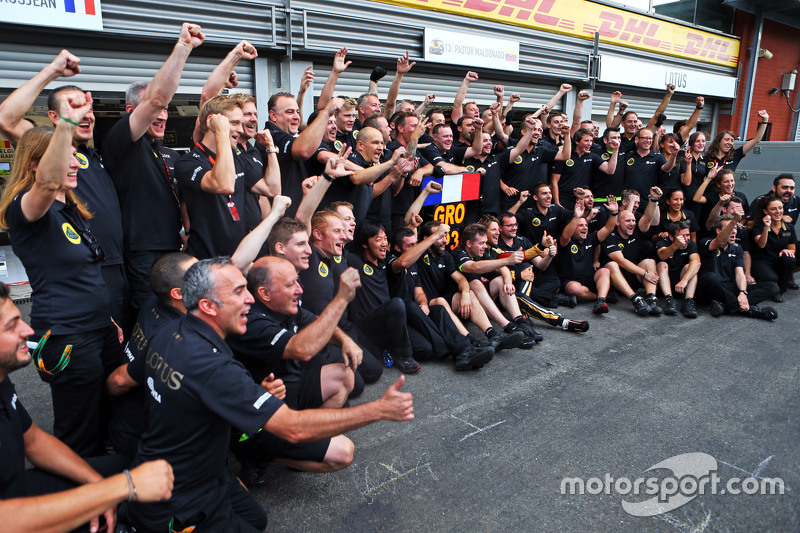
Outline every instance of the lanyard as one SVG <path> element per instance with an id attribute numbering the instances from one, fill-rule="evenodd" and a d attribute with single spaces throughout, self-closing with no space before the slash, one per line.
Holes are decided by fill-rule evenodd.
<path id="1" fill-rule="evenodd" d="M 177 203 L 180 204 L 180 201 L 177 194 L 172 178 L 170 170 L 163 158 L 160 151 L 155 147 L 151 144 L 151 149 L 154 156 L 162 165 L 164 169 L 162 176 L 165 180 L 168 186 L 168 187 Z"/>
<path id="2" fill-rule="evenodd" d="M 228 195 L 227 207 L 232 218 L 234 222 L 240 221 L 240 217 L 238 213 L 238 209 L 232 199 L 232 195 Z M 215 159 L 206 149 L 200 142 L 196 142 L 196 146 L 202 153 L 208 157 L 209 162 L 213 165 L 215 165 Z M 237 151 L 238 154 L 238 148 Z"/>

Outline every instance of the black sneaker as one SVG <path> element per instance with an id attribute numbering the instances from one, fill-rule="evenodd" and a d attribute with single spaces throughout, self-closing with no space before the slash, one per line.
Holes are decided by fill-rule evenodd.
<path id="1" fill-rule="evenodd" d="M 785 286 L 787 289 L 796 290 L 800 289 L 800 285 L 792 278 L 785 283 Z"/>
<path id="2" fill-rule="evenodd" d="M 695 306 L 693 298 L 686 298 L 683 303 L 681 308 L 681 312 L 685 317 L 690 318 L 697 318 L 698 314 Z"/>
<path id="3" fill-rule="evenodd" d="M 662 309 L 658 304 L 658 300 L 654 294 L 650 294 L 644 297 L 645 302 L 649 307 L 649 313 L 654 316 L 662 315 L 663 311 Z"/>
<path id="4" fill-rule="evenodd" d="M 677 314 L 677 308 L 675 298 L 671 295 L 666 295 L 665 300 L 664 315 L 673 315 Z"/>
<path id="5" fill-rule="evenodd" d="M 397 367 L 401 372 L 408 374 L 412 374 L 417 372 L 421 369 L 421 365 L 414 360 L 413 356 L 409 356 L 401 360 L 398 358 L 394 360 L 393 366 Z"/>
<path id="6" fill-rule="evenodd" d="M 778 303 L 784 303 L 785 301 L 785 296 L 781 293 L 780 293 L 773 297 L 772 296 L 772 301 Z"/>
<path id="7" fill-rule="evenodd" d="M 712 300 L 710 307 L 710 313 L 712 317 L 718 317 L 725 313 L 724 307 L 722 303 L 716 300 Z"/>
<path id="8" fill-rule="evenodd" d="M 648 304 L 644 300 L 642 297 L 637 295 L 633 298 L 632 303 L 634 307 L 636 314 L 640 316 L 646 316 L 650 313 L 650 308 Z"/>
<path id="9" fill-rule="evenodd" d="M 520 323 L 516 323 L 517 329 L 521 330 L 527 336 L 533 338 L 537 342 L 541 342 L 545 339 L 542 335 L 533 328 L 533 324 L 530 318 L 526 318 Z"/>
<path id="10" fill-rule="evenodd" d="M 525 340 L 525 334 L 521 331 L 517 330 L 507 333 L 495 330 L 491 337 L 489 338 L 492 347 L 496 353 L 506 349 L 521 347 Z"/>
<path id="11" fill-rule="evenodd" d="M 271 462 L 259 464 L 248 461 L 243 461 L 242 468 L 239 477 L 244 485 L 249 489 L 253 489 L 267 486 L 272 483 L 274 479 L 269 469 L 272 464 Z"/>
<path id="12" fill-rule="evenodd" d="M 750 306 L 749 310 L 743 313 L 745 315 L 749 317 L 767 320 L 773 320 L 778 318 L 777 312 L 773 307 L 768 307 Z"/>
<path id="13" fill-rule="evenodd" d="M 587 321 L 577 320 L 572 320 L 564 318 L 561 325 L 562 329 L 566 331 L 579 332 L 585 332 L 589 330 L 589 324 Z"/>
<path id="14" fill-rule="evenodd" d="M 478 348 L 470 345 L 459 354 L 455 356 L 455 368 L 457 371 L 461 371 L 473 369 L 478 369 L 482 367 L 492 359 L 495 351 L 490 347 Z"/>
<path id="15" fill-rule="evenodd" d="M 609 307 L 604 298 L 598 298 L 596 301 L 592 310 L 593 313 L 598 314 L 609 313 Z"/>
<path id="16" fill-rule="evenodd" d="M 483 348 L 492 347 L 492 343 L 486 338 L 479 338 L 473 336 L 474 340 L 470 340 L 471 345 L 476 348 Z"/>
<path id="17" fill-rule="evenodd" d="M 571 308 L 575 308 L 577 305 L 577 300 L 576 296 L 572 295 L 568 295 L 561 293 L 555 295 L 555 298 L 557 305 L 564 305 Z"/>

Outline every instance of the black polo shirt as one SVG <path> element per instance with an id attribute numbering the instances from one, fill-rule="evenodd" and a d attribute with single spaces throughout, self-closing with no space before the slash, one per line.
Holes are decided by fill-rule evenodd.
<path id="1" fill-rule="evenodd" d="M 658 234 L 664 232 L 669 232 L 670 225 L 674 222 L 669 216 L 668 211 L 662 207 L 659 224 L 655 227 L 651 228 L 651 234 Z M 696 220 L 693 212 L 682 208 L 678 222 L 684 222 L 688 224 L 690 232 L 698 232 L 700 228 Z"/>
<path id="2" fill-rule="evenodd" d="M 543 215 L 537 207 L 519 209 L 516 215 L 518 223 L 518 231 L 520 235 L 526 237 L 533 243 L 541 243 L 545 232 L 556 239 L 560 237 L 561 233 L 573 216 L 573 212 L 562 207 L 556 204 L 552 204 Z"/>
<path id="3" fill-rule="evenodd" d="M 67 205 L 55 199 L 43 217 L 31 223 L 26 221 L 21 208 L 21 200 L 26 191 L 17 196 L 9 206 L 6 216 L 13 250 L 24 266 L 32 289 L 32 305 L 29 322 L 39 337 L 49 330 L 55 335 L 87 332 L 108 326 L 110 319 L 110 296 L 101 274 L 101 264 L 81 233 L 86 227 L 86 222 L 81 218 L 73 204 Z"/>
<path id="4" fill-rule="evenodd" d="M 511 245 L 506 244 L 506 242 L 499 236 L 497 245 L 489 248 L 484 258 L 497 259 L 500 255 L 520 250 L 527 250 L 534 246 L 528 238 L 519 236 L 515 236 L 512 241 Z M 515 281 L 521 281 L 520 273 L 531 266 L 531 262 L 522 262 L 515 265 L 508 266 L 509 270 L 511 271 Z"/>
<path id="5" fill-rule="evenodd" d="M 462 273 L 469 282 L 476 280 L 481 281 L 486 281 L 492 277 L 497 277 L 495 276 L 491 276 L 491 273 L 479 274 L 464 272 L 462 269 L 464 264 L 468 262 L 481 260 L 482 258 L 475 259 L 470 256 L 463 246 L 459 246 L 450 252 L 451 255 L 458 271 Z M 489 249 L 487 246 L 487 252 Z"/>
<path id="6" fill-rule="evenodd" d="M 291 205 L 286 211 L 286 216 L 290 217 L 294 217 L 298 207 L 303 198 L 302 187 L 302 181 L 310 175 L 307 172 L 303 161 L 296 161 L 292 155 L 292 146 L 296 138 L 280 129 L 274 124 L 268 121 L 265 126 L 269 129 L 275 145 L 279 150 L 278 154 L 278 158 L 281 174 L 281 194 L 289 197 L 292 201 Z"/>
<path id="7" fill-rule="evenodd" d="M 689 240 L 686 248 L 677 250 L 670 256 L 666 259 L 657 259 L 667 263 L 669 272 L 679 274 L 683 267 L 689 263 L 692 254 L 699 254 L 697 244 L 693 241 Z M 669 247 L 674 243 L 668 238 L 659 241 L 656 245 L 656 250 Z M 680 279 L 671 279 L 672 284 L 676 283 Z"/>
<path id="8" fill-rule="evenodd" d="M 299 360 L 284 359 L 283 355 L 290 339 L 299 331 L 316 320 L 316 315 L 301 307 L 296 315 L 284 315 L 270 309 L 257 299 L 247 315 L 248 320 L 246 334 L 231 336 L 226 340 L 237 360 L 243 364 L 255 381 L 259 383 L 271 373 L 282 379 L 287 386 L 298 383 L 301 379 L 303 364 Z M 320 353 L 327 352 L 327 344 Z"/>
<path id="9" fill-rule="evenodd" d="M 708 169 L 706 165 L 706 161 L 705 156 L 701 154 L 699 158 L 695 159 L 693 157 L 691 162 L 686 168 L 686 163 L 684 158 L 683 163 L 685 170 L 691 172 L 691 181 L 689 186 L 684 186 L 684 192 L 686 203 L 693 202 L 694 195 L 707 174 Z"/>
<path id="10" fill-rule="evenodd" d="M 392 197 L 392 207 L 391 212 L 393 216 L 403 217 L 406 213 L 415 199 L 419 194 L 421 190 L 420 186 L 411 187 L 408 183 L 408 178 L 401 178 L 406 180 L 398 194 Z M 394 140 L 387 145 L 389 154 L 393 154 L 398 148 L 405 148 L 398 140 Z M 430 164 L 428 160 L 420 154 L 419 149 L 416 154 L 419 157 L 418 168 L 421 168 Z"/>
<path id="11" fill-rule="evenodd" d="M 712 169 L 715 165 L 720 164 L 725 168 L 735 171 L 739 163 L 746 155 L 744 151 L 742 146 L 735 148 L 734 153 L 732 158 L 718 158 L 710 156 L 707 157 L 706 165 L 708 169 Z"/>
<path id="12" fill-rule="evenodd" d="M 619 153 L 636 151 L 636 141 L 635 143 L 636 134 L 634 133 L 632 137 L 629 138 L 625 137 L 625 131 L 621 132 Z"/>
<path id="13" fill-rule="evenodd" d="M 614 174 L 610 175 L 597 169 L 593 172 L 591 181 L 590 188 L 596 198 L 604 198 L 609 195 L 613 194 L 618 197 L 624 189 L 625 169 L 626 154 L 620 151 L 617 156 L 617 163 Z M 599 155 L 603 161 L 609 161 L 614 152 L 606 151 Z"/>
<path id="14" fill-rule="evenodd" d="M 633 263 L 637 264 L 644 259 L 643 255 L 648 249 L 646 245 L 647 239 L 646 235 L 637 226 L 634 231 L 629 237 L 625 238 L 620 235 L 618 229 L 611 232 L 604 242 L 601 255 L 601 265 L 613 260 L 608 255 L 616 251 L 621 251 L 624 257 Z M 649 248 L 652 252 L 652 246 Z"/>
<path id="15" fill-rule="evenodd" d="M 359 130 L 354 130 L 350 132 L 341 132 L 337 130 L 335 139 L 333 145 L 334 149 L 337 153 L 341 151 L 343 147 L 349 146 L 354 153 L 356 149 L 356 142 Z"/>
<path id="16" fill-rule="evenodd" d="M 530 190 L 535 184 L 547 182 L 547 163 L 553 163 L 558 153 L 558 148 L 550 144 L 540 142 L 529 151 L 525 151 L 513 161 L 509 161 L 510 152 L 514 149 L 509 147 L 497 156 L 500 168 L 501 178 L 506 185 L 521 190 Z M 501 208 L 506 209 L 518 200 L 519 195 L 509 196 L 502 194 L 501 199 Z"/>
<path id="17" fill-rule="evenodd" d="M 419 275 L 417 268 L 416 263 L 409 266 L 396 273 L 391 269 L 393 264 L 400 256 L 393 252 L 388 258 L 386 264 L 386 270 L 389 286 L 390 296 L 400 298 L 406 301 L 414 301 L 414 297 L 415 287 L 420 286 Z"/>
<path id="18" fill-rule="evenodd" d="M 228 495 L 226 464 L 232 426 L 242 433 L 253 436 L 284 403 L 253 382 L 243 365 L 234 359 L 229 347 L 211 326 L 191 314 L 183 317 L 157 333 L 150 342 L 146 364 L 146 390 L 148 427 L 140 442 L 134 465 L 157 459 L 166 459 L 172 466 L 175 478 L 171 500 L 146 504 L 136 502 L 131 505 L 133 513 L 150 529 L 163 530 L 173 517 L 183 523 L 190 523 L 206 509 L 213 508 Z"/>
<path id="19" fill-rule="evenodd" d="M 161 329 L 168 326 L 173 321 L 183 316 L 181 311 L 152 298 L 140 311 L 130 337 L 125 347 L 124 352 L 128 362 L 127 373 L 140 386 L 136 387 L 114 400 L 109 430 L 112 442 L 117 452 L 132 458 L 135 454 L 139 440 L 147 427 L 147 418 L 145 410 L 145 393 L 142 387 L 145 383 L 145 364 L 149 340 Z"/>
<path id="20" fill-rule="evenodd" d="M 334 149 L 332 144 L 322 141 L 320 145 L 311 157 L 304 162 L 306 170 L 309 176 L 321 176 L 326 166 L 318 160 L 318 155 L 322 152 L 326 152 L 337 153 Z"/>
<path id="21" fill-rule="evenodd" d="M 372 263 L 361 256 L 347 252 L 346 257 L 347 263 L 358 270 L 361 280 L 361 285 L 349 307 L 350 320 L 358 321 L 366 317 L 374 310 L 390 300 L 389 286 L 386 271 L 386 262 L 379 260 L 377 265 Z"/>
<path id="22" fill-rule="evenodd" d="M 186 251 L 199 259 L 221 256 L 230 256 L 247 233 L 246 214 L 246 193 L 264 176 L 257 176 L 254 172 L 245 173 L 241 159 L 235 155 L 240 150 L 234 149 L 234 165 L 236 176 L 233 195 L 215 194 L 204 192 L 201 185 L 202 177 L 208 172 L 213 170 L 216 155 L 210 148 L 197 143 L 190 151 L 177 162 L 175 172 L 182 196 L 185 200 L 190 222 L 190 232 Z M 231 209 L 235 209 L 239 220 L 234 220 Z M 234 204 L 234 208 L 228 208 L 229 201 Z"/>
<path id="23" fill-rule="evenodd" d="M 567 209 L 574 209 L 576 198 L 573 193 L 573 188 L 587 188 L 590 186 L 592 174 L 605 162 L 601 156 L 591 152 L 587 152 L 580 156 L 576 154 L 571 158 L 566 161 L 561 161 L 555 162 L 553 172 L 555 174 L 560 174 L 558 185 L 560 205 Z"/>
<path id="24" fill-rule="evenodd" d="M 680 178 L 686 169 L 686 164 L 682 150 L 677 156 L 676 161 L 672 169 L 668 172 L 659 172 L 657 185 L 665 192 L 675 189 L 683 190 L 683 186 Z"/>
<path id="25" fill-rule="evenodd" d="M 457 271 L 455 263 L 452 256 L 447 251 L 437 257 L 430 252 L 426 252 L 416 263 L 420 281 L 420 285 L 425 293 L 429 301 L 438 297 L 445 297 L 449 299 L 449 295 L 455 292 L 457 289 L 455 282 L 451 277 L 453 273 Z"/>
<path id="26" fill-rule="evenodd" d="M 335 296 L 338 286 L 338 277 L 347 266 L 346 261 L 340 256 L 328 259 L 316 246 L 311 245 L 311 254 L 309 258 L 309 267 L 299 273 L 299 281 L 303 289 L 302 300 L 302 306 L 316 315 L 320 315 Z"/>
<path id="27" fill-rule="evenodd" d="M 451 150 L 444 152 L 434 144 L 431 144 L 422 150 L 422 155 L 431 163 L 435 165 L 442 162 L 452 163 L 454 159 L 453 153 L 456 149 L 462 154 L 462 158 L 466 150 L 467 146 L 459 147 L 451 146 Z"/>
<path id="28" fill-rule="evenodd" d="M 125 237 L 125 251 L 177 251 L 180 247 L 180 232 L 182 225 L 174 175 L 170 165 L 174 165 L 173 152 L 163 147 L 161 141 L 151 142 L 144 136 L 135 141 L 131 141 L 130 118 L 130 113 L 117 122 L 106 135 L 102 147 L 104 164 L 114 183 L 121 208 L 123 232 Z"/>
<path id="29" fill-rule="evenodd" d="M 392 226 L 391 218 L 392 200 L 392 187 L 390 184 L 381 194 L 376 197 L 372 198 L 365 219 L 379 222 L 388 232 Z M 384 162 L 391 158 L 392 153 L 388 149 L 384 149 L 384 153 L 381 157 L 381 162 Z M 385 179 L 389 179 L 389 170 L 373 183 L 373 189 L 372 193 L 374 193 L 374 185 Z"/>
<path id="30" fill-rule="evenodd" d="M 791 223 L 782 222 L 781 227 L 777 233 L 770 228 L 767 235 L 767 242 L 764 248 L 759 247 L 755 242 L 755 237 L 759 235 L 763 232 L 764 226 L 760 221 L 750 229 L 751 241 L 750 251 L 754 260 L 766 261 L 770 263 L 777 260 L 780 256 L 780 252 L 785 249 L 791 244 L 796 244 L 797 240 L 795 229 Z"/>
<path id="31" fill-rule="evenodd" d="M 744 267 L 743 250 L 738 244 L 729 244 L 726 249 L 719 248 L 712 250 L 708 247 L 714 238 L 708 237 L 701 240 L 698 246 L 698 249 L 701 256 L 701 274 L 708 272 L 714 272 L 718 274 L 722 281 L 726 281 L 735 282 L 736 267 Z"/>
<path id="32" fill-rule="evenodd" d="M 638 151 L 634 150 L 625 154 L 625 172 L 624 189 L 636 189 L 640 193 L 640 198 L 646 198 L 649 194 L 650 189 L 658 184 L 659 176 L 661 172 L 661 167 L 666 164 L 666 160 L 662 154 L 653 152 L 652 151 L 644 156 L 639 155 Z"/>
<path id="33" fill-rule="evenodd" d="M 83 144 L 77 146 L 76 158 L 80 161 L 77 184 L 75 191 L 78 196 L 87 206 L 94 215 L 88 222 L 90 229 L 104 250 L 105 256 L 104 267 L 123 264 L 123 243 L 122 220 L 119 201 L 111 178 L 105 169 L 99 152 L 93 148 L 89 148 Z"/>
<path id="34" fill-rule="evenodd" d="M 573 237 L 566 246 L 560 246 L 559 257 L 559 276 L 562 282 L 571 281 L 577 281 L 583 284 L 593 280 L 595 271 L 593 266 L 594 258 L 594 251 L 596 247 L 602 244 L 599 239 L 597 233 L 589 233 L 586 239 L 582 241 Z"/>
<path id="35" fill-rule="evenodd" d="M 347 201 L 353 205 L 353 212 L 357 222 L 363 221 L 372 201 L 372 195 L 373 185 L 357 185 L 348 177 L 343 177 L 334 180 L 329 187 L 320 203 L 322 207 L 334 201 Z M 366 168 L 375 165 L 371 162 L 367 162 L 360 153 L 354 150 L 349 156 L 349 160 L 362 168 Z"/>
<path id="36" fill-rule="evenodd" d="M 800 213 L 800 197 L 795 195 L 790 198 L 789 201 L 783 204 L 783 212 L 785 216 L 789 216 L 793 225 L 797 225 L 798 216 Z M 749 206 L 749 214 L 748 219 L 758 221 L 764 218 L 764 213 L 759 210 L 759 204 L 764 198 L 773 196 L 771 192 L 760 196 L 758 196 Z"/>
<path id="37" fill-rule="evenodd" d="M 243 146 L 241 143 L 237 145 L 238 150 L 235 154 L 240 163 L 243 170 L 248 178 L 246 181 L 252 181 L 255 183 L 264 177 L 266 168 L 264 162 L 265 160 L 259 148 L 247 142 Z M 261 208 L 259 203 L 260 195 L 246 190 L 245 197 L 245 203 L 244 218 L 248 232 L 255 228 L 261 222 L 262 218 Z"/>
<path id="38" fill-rule="evenodd" d="M 16 394 L 14 385 L 7 376 L 0 384 L 0 441 L 3 451 L 3 460 L 0 466 L 0 500 L 27 496 L 25 481 L 25 453 L 24 434 L 32 427 L 32 420 Z"/>

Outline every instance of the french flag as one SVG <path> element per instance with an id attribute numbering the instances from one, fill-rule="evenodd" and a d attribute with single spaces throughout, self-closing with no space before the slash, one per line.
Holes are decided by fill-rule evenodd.
<path id="1" fill-rule="evenodd" d="M 96 15 L 95 0 L 64 0 L 65 10 L 67 13 L 71 13 L 91 15 Z"/>
<path id="2" fill-rule="evenodd" d="M 442 186 L 442 192 L 434 195 L 429 195 L 424 202 L 424 206 L 444 204 L 476 200 L 480 197 L 480 173 L 469 173 L 458 175 L 448 175 L 441 178 L 427 177 L 423 178 L 422 187 L 424 188 L 430 180 L 438 183 Z"/>

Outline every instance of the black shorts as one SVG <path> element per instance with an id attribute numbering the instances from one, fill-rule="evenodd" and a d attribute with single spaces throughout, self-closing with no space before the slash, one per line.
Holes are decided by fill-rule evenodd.
<path id="1" fill-rule="evenodd" d="M 245 439 L 243 436 L 231 443 L 231 449 L 240 461 L 245 459 L 257 463 L 261 463 L 279 459 L 286 459 L 322 462 L 330 444 L 330 439 L 303 443 L 291 443 L 263 429 L 253 436 Z"/>
<path id="2" fill-rule="evenodd" d="M 643 287 L 643 284 L 639 280 L 637 275 L 628 271 L 624 269 L 620 268 L 621 273 L 632 289 L 635 291 L 639 288 Z"/>
<path id="3" fill-rule="evenodd" d="M 324 366 L 312 366 L 304 369 L 299 379 L 286 384 L 286 397 L 283 401 L 291 408 L 297 410 L 319 408 L 323 402 L 321 391 L 321 371 Z"/>
<path id="4" fill-rule="evenodd" d="M 576 282 L 588 288 L 592 293 L 597 293 L 597 288 L 593 276 L 588 278 L 569 279 L 562 281 L 561 288 L 561 293 L 566 294 L 566 285 L 571 282 Z"/>

